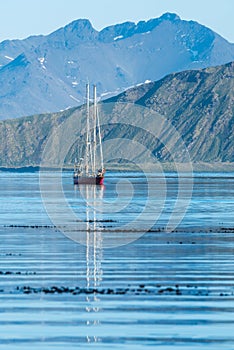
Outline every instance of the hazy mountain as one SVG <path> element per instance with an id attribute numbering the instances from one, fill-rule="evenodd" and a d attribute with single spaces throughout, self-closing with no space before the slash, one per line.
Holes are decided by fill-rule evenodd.
<path id="1" fill-rule="evenodd" d="M 194 70 L 171 74 L 160 80 L 135 87 L 105 101 L 100 105 L 100 109 L 112 116 L 113 123 L 121 123 L 121 127 L 117 124 L 108 125 L 103 129 L 104 141 L 114 138 L 131 139 L 141 142 L 149 149 L 151 149 L 158 160 L 163 162 L 171 160 L 166 148 L 155 138 L 151 135 L 142 135 L 140 130 L 125 126 L 125 116 L 132 111 L 127 106 L 124 112 L 122 102 L 128 102 L 145 107 L 158 112 L 172 123 L 185 143 L 193 162 L 234 162 L 234 117 L 233 95 L 234 73 L 234 62 L 221 66 L 199 70 Z M 54 130 L 64 121 L 68 120 L 75 113 L 79 112 L 84 107 L 78 107 L 59 113 L 47 114 L 2 121 L 0 123 L 0 137 L 2 141 L 0 145 L 0 166 L 35 166 L 40 164 L 41 154 L 49 134 Z M 82 148 L 82 141 L 78 133 L 77 140 L 68 153 L 67 164 L 71 164 L 77 155 L 77 149 Z M 51 165 L 56 159 L 56 150 L 67 140 L 61 137 L 56 142 L 51 154 Z M 174 151 L 179 160 L 183 162 L 183 158 L 179 153 L 179 148 Z M 103 149 L 107 159 L 111 150 Z M 167 132 L 162 128 L 162 134 Z M 138 117 L 133 114 L 133 118 Z"/>
<path id="2" fill-rule="evenodd" d="M 155 81 L 170 73 L 197 68 L 220 65 L 234 60 L 234 46 L 208 28 L 196 22 L 181 20 L 177 15 L 168 13 L 158 18 L 137 23 L 127 22 L 105 28 L 98 33 L 87 19 L 81 19 L 73 22 L 46 36 L 33 36 L 23 40 L 8 40 L 0 43 L 0 119 L 12 118 L 39 113 L 59 111 L 83 103 L 84 90 L 86 82 L 95 83 L 102 98 L 106 97 L 108 93 L 116 94 L 131 86 L 150 80 Z"/>

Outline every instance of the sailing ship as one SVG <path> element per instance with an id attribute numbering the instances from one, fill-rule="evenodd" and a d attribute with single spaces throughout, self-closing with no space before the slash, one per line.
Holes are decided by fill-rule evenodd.
<path id="1" fill-rule="evenodd" d="M 79 162 L 75 161 L 74 168 L 73 180 L 75 185 L 85 184 L 102 185 L 104 182 L 105 168 L 104 170 L 103 159 L 102 142 L 101 135 L 100 124 L 97 106 L 97 100 L 96 85 L 93 86 L 93 104 L 91 109 L 90 106 L 90 89 L 89 84 L 86 84 L 86 132 L 85 153 L 84 157 L 80 158 Z M 99 165 L 97 168 L 97 151 L 98 149 L 99 161 Z"/>

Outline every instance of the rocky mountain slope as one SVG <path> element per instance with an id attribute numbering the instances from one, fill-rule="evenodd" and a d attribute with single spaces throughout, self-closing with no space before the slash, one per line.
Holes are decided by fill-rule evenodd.
<path id="1" fill-rule="evenodd" d="M 142 135 L 141 130 L 132 128 L 128 125 L 124 125 L 126 116 L 131 116 L 131 105 L 138 106 L 148 111 L 156 111 L 174 126 L 188 149 L 192 162 L 234 162 L 234 108 L 233 104 L 234 98 L 234 62 L 220 66 L 198 70 L 193 70 L 171 74 L 158 81 L 139 85 L 101 103 L 100 110 L 105 114 L 111 116 L 111 122 L 103 128 L 104 142 L 112 138 L 131 139 L 143 143 L 147 148 L 152 150 L 157 160 L 163 162 L 171 162 L 170 155 L 165 148 L 154 135 Z M 49 134 L 55 130 L 62 123 L 68 121 L 74 114 L 80 112 L 83 107 L 78 107 L 63 112 L 52 114 L 45 114 L 3 121 L 0 122 L 0 137 L 2 141 L 0 145 L 0 166 L 5 167 L 30 166 L 39 166 L 41 159 L 41 155 Z M 75 144 L 69 149 L 66 159 L 66 164 L 72 164 L 78 152 L 82 147 L 82 139 L 77 132 Z M 51 161 L 56 160 L 56 151 L 66 139 L 61 138 L 57 139 L 51 151 Z M 179 149 L 175 148 L 174 153 L 179 161 L 184 162 L 183 158 L 179 153 Z M 104 152 L 107 159 L 112 151 L 104 148 Z M 165 135 L 164 125 L 160 133 Z M 132 115 L 133 120 L 138 116 Z"/>
<path id="2" fill-rule="evenodd" d="M 105 102 L 132 102 L 149 108 L 165 116 L 178 131 L 186 145 L 193 161 L 199 161 L 210 162 L 215 161 L 230 162 L 234 162 L 234 61 L 225 65 L 209 68 L 202 70 L 187 71 L 170 75 L 157 82 L 146 84 L 126 91 L 118 96 L 108 100 Z"/>
<path id="3" fill-rule="evenodd" d="M 155 81 L 170 73 L 191 69 L 220 65 L 234 60 L 234 46 L 208 28 L 194 21 L 184 21 L 174 14 L 166 13 L 162 17 L 136 23 L 128 22 L 105 28 L 99 32 L 94 29 L 88 20 L 82 19 L 73 22 L 46 36 L 33 36 L 23 40 L 7 40 L 0 43 L 0 119 L 13 118 L 35 114 L 60 111 L 83 103 L 84 90 L 87 80 L 96 84 L 101 98 L 118 93 L 130 87 L 148 80 Z"/>

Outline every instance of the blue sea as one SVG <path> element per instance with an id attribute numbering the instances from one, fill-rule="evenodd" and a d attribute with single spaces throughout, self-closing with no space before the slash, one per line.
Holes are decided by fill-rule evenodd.
<path id="1" fill-rule="evenodd" d="M 180 350 L 205 349 L 209 350 L 234 349 L 234 199 L 234 173 L 196 173 L 192 175 L 175 173 L 149 174 L 130 172 L 107 172 L 104 186 L 73 186 L 72 173 L 68 171 L 58 174 L 54 172 L 15 172 L 5 171 L 0 173 L 1 190 L 0 197 L 0 349 L 41 349 L 121 349 L 132 350 L 145 349 Z"/>

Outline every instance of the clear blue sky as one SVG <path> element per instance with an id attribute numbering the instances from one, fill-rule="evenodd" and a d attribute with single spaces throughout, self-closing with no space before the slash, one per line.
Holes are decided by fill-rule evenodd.
<path id="1" fill-rule="evenodd" d="M 61 27 L 78 18 L 88 18 L 91 22 L 95 29 L 99 30 L 108 25 L 119 23 L 130 20 L 136 22 L 140 20 L 146 20 L 150 18 L 157 17 L 166 12 L 176 12 L 182 19 L 195 20 L 212 29 L 231 42 L 234 42 L 234 22 L 233 18 L 234 10 L 234 0 L 88 0 L 1 0 L 0 7 L 0 42 L 6 39 L 23 38 L 36 34 L 47 34 Z"/>

